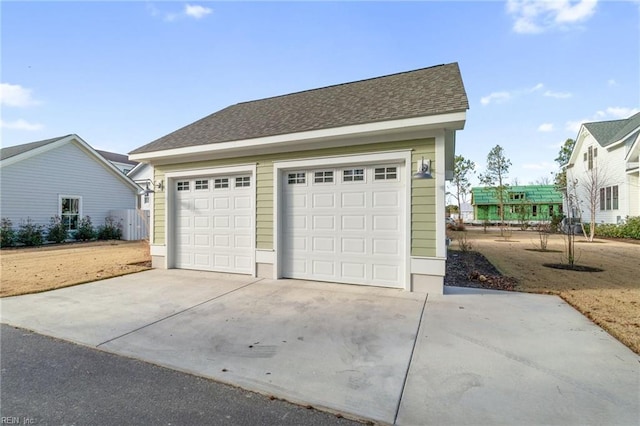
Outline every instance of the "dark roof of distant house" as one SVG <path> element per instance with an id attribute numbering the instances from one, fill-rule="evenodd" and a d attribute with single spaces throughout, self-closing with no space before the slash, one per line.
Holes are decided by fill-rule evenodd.
<path id="1" fill-rule="evenodd" d="M 39 148 L 46 145 L 71 136 L 72 135 L 67 135 L 59 137 L 29 143 L 13 146 L 7 147 L 0 149 L 0 160 L 4 160 L 26 152 Z"/>
<path id="2" fill-rule="evenodd" d="M 390 75 L 331 86 L 237 104 L 221 110 L 134 150 L 131 154 L 142 153 L 294 133 L 353 125 L 466 111 L 469 106 L 458 64 L 451 63 Z"/>
<path id="3" fill-rule="evenodd" d="M 96 150 L 99 154 L 109 161 L 113 162 L 117 162 L 127 164 L 134 166 L 138 164 L 138 162 L 130 160 L 129 159 L 127 155 L 123 154 L 114 153 L 106 151 L 100 150 Z"/>
<path id="4" fill-rule="evenodd" d="M 601 146 L 605 147 L 619 141 L 635 129 L 640 127 L 640 113 L 636 113 L 636 114 L 626 119 L 596 122 L 584 123 L 584 125 Z"/>

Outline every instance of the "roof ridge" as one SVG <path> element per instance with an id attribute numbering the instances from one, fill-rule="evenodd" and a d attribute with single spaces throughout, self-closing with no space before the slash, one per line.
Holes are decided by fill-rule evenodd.
<path id="1" fill-rule="evenodd" d="M 233 105 L 241 105 L 273 99 L 285 97 L 322 90 L 343 86 L 386 78 L 406 74 L 414 73 L 430 69 L 451 65 L 457 65 L 457 62 L 451 62 L 453 63 L 435 65 L 412 70 L 403 71 L 380 76 L 373 77 L 341 83 L 326 85 L 328 86 L 323 86 L 280 95 L 271 96 L 252 100 L 239 102 Z"/>

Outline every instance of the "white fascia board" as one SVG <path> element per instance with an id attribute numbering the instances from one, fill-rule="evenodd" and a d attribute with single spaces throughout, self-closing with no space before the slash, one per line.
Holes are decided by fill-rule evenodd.
<path id="1" fill-rule="evenodd" d="M 389 133 L 407 133 L 424 130 L 442 129 L 459 130 L 463 129 L 466 119 L 466 112 L 456 112 L 444 114 L 348 126 L 271 136 L 266 137 L 179 148 L 136 154 L 130 154 L 129 158 L 133 161 L 161 161 L 165 159 L 185 157 L 206 153 L 236 152 L 239 156 L 242 152 L 252 152 L 259 148 L 283 145 L 296 144 L 298 148 L 301 144 L 314 143 L 316 149 L 319 143 L 339 139 L 343 141 L 365 135 L 371 135 Z"/>

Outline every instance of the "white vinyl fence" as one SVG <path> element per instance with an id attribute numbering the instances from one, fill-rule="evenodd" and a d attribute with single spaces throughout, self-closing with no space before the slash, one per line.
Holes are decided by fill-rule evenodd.
<path id="1" fill-rule="evenodd" d="M 150 211 L 137 209 L 130 209 L 126 210 L 111 210 L 108 214 L 115 219 L 116 223 L 122 223 L 122 240 L 142 240 L 148 238 Z"/>

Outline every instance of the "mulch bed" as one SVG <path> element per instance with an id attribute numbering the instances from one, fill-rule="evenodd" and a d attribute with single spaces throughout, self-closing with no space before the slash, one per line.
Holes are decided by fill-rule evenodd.
<path id="1" fill-rule="evenodd" d="M 453 250 L 449 250 L 446 265 L 446 272 L 444 283 L 447 286 L 467 287 L 514 291 L 517 285 L 517 280 L 512 277 L 503 276 L 480 252 L 470 251 L 465 252 Z"/>

